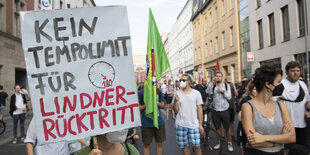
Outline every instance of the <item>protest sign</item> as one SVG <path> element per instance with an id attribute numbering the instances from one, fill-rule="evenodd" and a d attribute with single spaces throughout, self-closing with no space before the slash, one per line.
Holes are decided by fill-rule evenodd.
<path id="1" fill-rule="evenodd" d="M 31 99 L 36 125 L 37 135 L 39 144 L 43 144 L 65 140 L 70 140 L 103 134 L 109 132 L 137 126 L 141 124 L 140 119 L 134 72 L 132 57 L 131 44 L 126 6 L 113 6 L 107 7 L 82 8 L 61 10 L 53 10 L 33 12 L 21 12 L 21 25 L 23 49 L 25 58 Z"/>

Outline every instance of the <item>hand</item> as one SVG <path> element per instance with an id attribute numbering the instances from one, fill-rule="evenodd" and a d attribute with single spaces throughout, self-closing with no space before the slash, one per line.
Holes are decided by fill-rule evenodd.
<path id="1" fill-rule="evenodd" d="M 199 131 L 202 136 L 204 132 L 204 128 L 201 126 L 199 126 Z"/>
<path id="2" fill-rule="evenodd" d="M 218 92 L 223 93 L 224 93 L 224 89 L 223 91 L 220 87 L 218 90 Z"/>
<path id="3" fill-rule="evenodd" d="M 254 132 L 250 130 L 250 133 L 247 137 L 248 140 L 250 144 L 254 144 L 261 143 L 265 142 L 264 138 L 265 137 L 257 132 Z"/>
<path id="4" fill-rule="evenodd" d="M 293 127 L 292 123 L 288 122 L 284 122 L 282 130 L 282 134 L 285 134 L 290 132 L 292 127 Z"/>
<path id="5" fill-rule="evenodd" d="M 98 149 L 94 149 L 87 155 L 103 155 L 102 151 Z"/>
<path id="6" fill-rule="evenodd" d="M 176 93 L 175 98 L 175 102 L 178 102 L 179 101 L 179 97 Z"/>

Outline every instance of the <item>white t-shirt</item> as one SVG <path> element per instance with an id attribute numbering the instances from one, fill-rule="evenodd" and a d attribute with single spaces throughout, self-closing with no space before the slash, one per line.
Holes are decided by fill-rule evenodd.
<path id="1" fill-rule="evenodd" d="M 284 89 L 285 88 L 283 93 L 282 96 L 283 97 L 286 99 L 294 101 L 299 95 L 299 84 L 301 85 L 305 93 L 305 96 L 302 102 L 297 102 L 281 101 L 285 104 L 286 104 L 288 110 L 290 114 L 291 119 L 296 129 L 297 128 L 304 128 L 306 127 L 305 116 L 305 109 L 306 111 L 305 105 L 308 100 L 309 102 L 309 93 L 307 87 L 303 81 L 299 81 L 294 83 L 292 83 L 287 79 L 286 78 L 282 80 L 282 84 L 284 85 Z"/>
<path id="2" fill-rule="evenodd" d="M 166 95 L 166 90 L 167 86 L 168 85 L 164 84 L 161 86 L 161 90 L 164 96 L 165 93 Z"/>
<path id="3" fill-rule="evenodd" d="M 36 144 L 36 136 L 35 121 L 33 117 L 32 119 L 27 130 L 27 134 L 26 138 L 24 142 L 27 143 L 33 143 L 31 144 L 35 145 L 34 152 L 35 155 L 67 155 L 71 154 L 69 152 L 68 142 L 64 141 L 53 143 L 42 145 L 40 145 Z"/>
<path id="4" fill-rule="evenodd" d="M 195 129 L 199 128 L 199 122 L 198 117 L 197 106 L 203 104 L 202 98 L 200 92 L 194 89 L 192 89 L 192 90 L 189 94 L 185 94 L 182 90 L 177 91 L 175 96 L 174 95 L 172 103 L 174 103 L 175 97 L 177 94 L 179 96 L 179 100 L 177 103 L 179 107 L 179 111 L 177 114 L 175 124 L 176 122 L 176 125 L 188 128 Z"/>
<path id="5" fill-rule="evenodd" d="M 19 95 L 15 94 L 16 97 L 15 102 L 16 100 L 15 105 L 17 109 L 13 112 L 13 115 L 17 115 L 25 113 L 23 110 L 19 109 L 20 108 L 25 108 L 25 104 L 24 106 L 22 95 L 20 93 Z"/>

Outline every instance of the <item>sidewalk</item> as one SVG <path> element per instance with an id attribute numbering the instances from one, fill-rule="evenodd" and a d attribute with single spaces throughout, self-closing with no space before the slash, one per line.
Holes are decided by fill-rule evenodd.
<path id="1" fill-rule="evenodd" d="M 4 144 L 9 143 L 13 140 L 13 120 L 11 116 L 5 116 L 4 119 L 3 119 L 6 124 L 6 128 L 5 132 L 1 135 L 0 136 L 0 146 Z M 25 121 L 25 128 L 24 126 L 25 134 L 26 134 L 28 127 L 29 124 L 33 115 L 32 110 L 29 110 L 27 114 L 27 117 Z M 19 139 L 18 137 L 19 140 L 20 136 L 20 127 L 18 123 L 18 129 L 17 131 Z M 1 152 L 0 154 L 2 154 Z"/>

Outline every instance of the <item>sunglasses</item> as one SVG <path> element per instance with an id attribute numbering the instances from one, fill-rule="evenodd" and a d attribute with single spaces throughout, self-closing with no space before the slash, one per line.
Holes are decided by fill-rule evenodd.
<path id="1" fill-rule="evenodd" d="M 188 80 L 182 79 L 181 78 L 180 82 L 186 82 Z"/>

